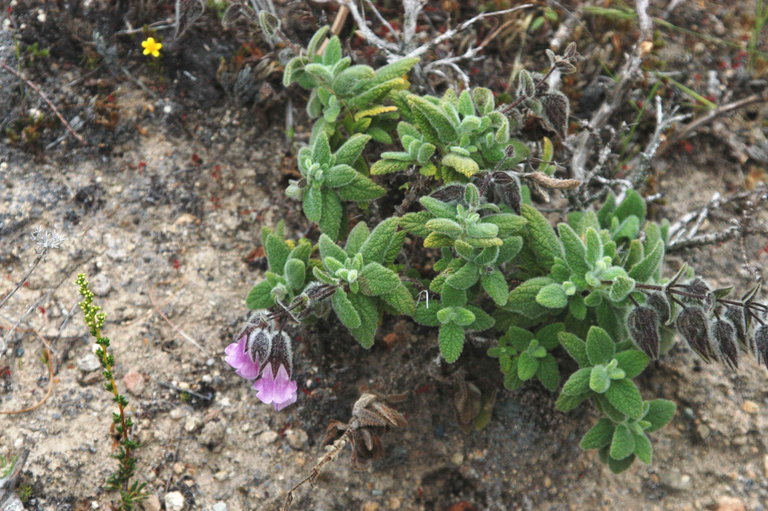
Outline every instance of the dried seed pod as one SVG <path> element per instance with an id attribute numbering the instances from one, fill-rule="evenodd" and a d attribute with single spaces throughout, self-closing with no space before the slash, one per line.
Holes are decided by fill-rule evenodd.
<path id="1" fill-rule="evenodd" d="M 248 340 L 246 346 L 246 350 L 252 361 L 262 366 L 269 359 L 272 348 L 272 342 L 273 336 L 271 331 L 266 328 L 257 326 L 248 334 Z"/>
<path id="2" fill-rule="evenodd" d="M 710 339 L 713 343 L 713 348 L 720 358 L 730 369 L 734 370 L 738 368 L 738 358 L 739 354 L 737 344 L 737 338 L 736 329 L 730 321 L 720 319 L 713 322 L 711 329 L 712 335 Z"/>
<path id="3" fill-rule="evenodd" d="M 768 325 L 763 324 L 755 330 L 752 340 L 752 344 L 754 347 L 754 353 L 759 363 L 760 363 L 768 367 Z"/>
<path id="4" fill-rule="evenodd" d="M 717 358 L 710 341 L 711 334 L 707 318 L 703 308 L 699 306 L 684 308 L 677 317 L 676 324 L 677 329 L 686 340 L 691 349 L 707 362 Z"/>
<path id="5" fill-rule="evenodd" d="M 646 298 L 646 305 L 655 310 L 661 323 L 665 324 L 669 321 L 671 313 L 671 306 L 665 294 L 656 292 L 648 294 Z"/>
<path id="6" fill-rule="evenodd" d="M 709 286 L 703 279 L 696 277 L 686 284 L 683 288 L 686 292 L 697 296 L 698 297 L 683 296 L 682 298 L 684 302 L 694 304 L 702 304 L 708 312 L 712 310 L 716 302 Z"/>
<path id="7" fill-rule="evenodd" d="M 627 324 L 630 336 L 637 347 L 647 355 L 655 360 L 659 355 L 660 338 L 659 331 L 660 322 L 658 313 L 654 309 L 644 306 L 639 306 L 630 311 L 627 318 Z"/>
<path id="8" fill-rule="evenodd" d="M 498 171 L 493 173 L 492 177 L 493 181 L 493 189 L 495 197 L 495 202 L 503 203 L 509 206 L 516 214 L 520 214 L 520 206 L 521 202 L 520 185 L 517 177 L 507 172 Z"/>
<path id="9" fill-rule="evenodd" d="M 747 317 L 745 308 L 732 305 L 725 307 L 724 317 L 733 324 L 734 328 L 735 328 L 736 338 L 745 351 L 750 352 L 754 351 L 754 346 L 751 345 L 751 340 L 747 334 Z"/>

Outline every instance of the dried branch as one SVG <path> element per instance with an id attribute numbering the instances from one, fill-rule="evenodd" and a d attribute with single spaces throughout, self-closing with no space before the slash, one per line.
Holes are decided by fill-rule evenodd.
<path id="1" fill-rule="evenodd" d="M 4 61 L 0 62 L 0 67 L 24 82 L 40 96 L 59 119 L 70 134 L 74 137 L 83 145 L 88 145 L 85 139 L 75 131 L 67 120 L 63 116 L 58 109 L 41 89 L 40 87 L 31 81 Z"/>
<path id="2" fill-rule="evenodd" d="M 47 340 L 38 333 L 38 330 L 32 330 L 45 346 L 44 351 L 46 359 L 48 371 L 48 384 L 46 393 L 38 402 L 28 407 L 18 410 L 4 411 L 0 410 L 0 415 L 16 415 L 32 411 L 42 406 L 49 398 L 52 394 L 54 386 L 54 375 L 52 350 Z"/>
<path id="3" fill-rule="evenodd" d="M 205 348 L 199 344 L 196 340 L 183 331 L 170 320 L 160 309 L 157 304 L 153 296 L 150 288 L 148 286 L 147 290 L 149 298 L 153 306 L 154 311 L 170 325 L 173 329 L 176 332 L 183 338 L 192 344 L 197 348 L 205 353 L 207 352 Z"/>
<path id="4" fill-rule="evenodd" d="M 574 147 L 571 160 L 571 169 L 572 177 L 582 180 L 584 179 L 586 162 L 592 151 L 591 139 L 593 134 L 602 128 L 626 98 L 626 92 L 640 68 L 643 58 L 650 50 L 646 33 L 651 30 L 650 20 L 646 12 L 648 5 L 648 0 L 636 0 L 636 10 L 641 21 L 641 32 L 632 52 L 618 73 L 619 81 L 603 103 L 599 107 L 590 120 L 587 128 L 577 135 L 569 145 Z"/>
<path id="5" fill-rule="evenodd" d="M 686 138 L 699 128 L 719 117 L 725 114 L 752 104 L 765 102 L 768 101 L 768 91 L 761 94 L 754 94 L 747 97 L 718 107 L 710 111 L 681 128 L 680 130 L 667 140 L 663 147 L 659 150 L 659 154 L 665 153 L 669 148 L 674 146 L 678 142 Z"/>

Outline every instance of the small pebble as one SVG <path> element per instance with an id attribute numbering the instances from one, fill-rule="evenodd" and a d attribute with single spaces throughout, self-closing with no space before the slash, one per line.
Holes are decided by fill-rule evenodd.
<path id="1" fill-rule="evenodd" d="M 690 475 L 683 473 L 676 469 L 671 469 L 667 472 L 661 474 L 661 484 L 672 490 L 683 491 L 690 489 L 692 485 L 692 479 Z"/>
<path id="2" fill-rule="evenodd" d="M 155 494 L 151 494 L 142 502 L 142 506 L 145 511 L 161 511 L 161 505 L 159 497 Z"/>
<path id="3" fill-rule="evenodd" d="M 768 454 L 765 454 L 763 458 L 763 465 L 764 475 L 767 480 L 768 478 Z"/>
<path id="4" fill-rule="evenodd" d="M 391 497 L 393 498 L 390 498 L 388 503 L 389 509 L 393 510 L 397 510 L 400 509 L 402 504 L 400 499 L 396 497 Z"/>
<path id="5" fill-rule="evenodd" d="M 184 508 L 185 502 L 184 496 L 178 491 L 174 491 L 166 494 L 164 499 L 166 511 L 180 511 Z"/>
<path id="6" fill-rule="evenodd" d="M 84 372 L 90 372 L 95 371 L 101 368 L 101 364 L 98 358 L 92 353 L 88 353 L 82 357 L 77 360 L 76 364 L 79 369 Z"/>
<path id="7" fill-rule="evenodd" d="M 180 475 L 184 473 L 185 468 L 183 464 L 179 462 L 177 462 L 173 464 L 173 471 L 176 475 Z"/>
<path id="8" fill-rule="evenodd" d="M 257 442 L 262 445 L 267 445 L 275 442 L 279 436 L 277 432 L 271 431 L 264 431 L 257 437 Z"/>
<path id="9" fill-rule="evenodd" d="M 378 511 L 380 507 L 378 503 L 370 501 L 365 503 L 364 503 L 362 507 L 362 511 Z"/>
<path id="10" fill-rule="evenodd" d="M 460 452 L 455 452 L 451 457 L 451 462 L 455 465 L 459 466 L 463 464 L 464 458 L 464 454 Z"/>
<path id="11" fill-rule="evenodd" d="M 742 405 L 742 407 L 743 411 L 749 414 L 757 414 L 759 411 L 759 406 L 756 402 L 749 400 L 745 400 Z"/>
<path id="12" fill-rule="evenodd" d="M 226 481 L 229 477 L 229 473 L 224 470 L 222 470 L 215 473 L 214 476 L 215 479 L 220 482 Z"/>
<path id="13" fill-rule="evenodd" d="M 90 288 L 95 296 L 102 297 L 108 295 L 112 288 L 111 280 L 103 273 L 100 273 L 90 279 Z"/>
<path id="14" fill-rule="evenodd" d="M 23 347 L 18 347 L 15 351 L 15 355 L 17 358 L 21 358 L 24 355 L 25 351 Z"/>
<path id="15" fill-rule="evenodd" d="M 185 416 L 187 412 L 186 411 L 183 407 L 178 407 L 170 411 L 170 418 L 174 420 L 178 420 Z"/>
<path id="16" fill-rule="evenodd" d="M 217 502 L 212 506 L 211 511 L 228 511 L 227 503 L 220 501 L 218 502 Z"/>
<path id="17" fill-rule="evenodd" d="M 746 507 L 744 502 L 737 498 L 729 496 L 723 496 L 717 499 L 717 504 L 716 511 L 746 511 Z"/>
<path id="18" fill-rule="evenodd" d="M 202 425 L 202 421 L 197 415 L 192 415 L 187 418 L 184 425 L 184 430 L 188 433 L 192 433 L 198 430 Z"/>
<path id="19" fill-rule="evenodd" d="M 304 430 L 300 429 L 287 429 L 285 432 L 287 443 L 294 449 L 298 450 L 302 450 L 308 442 L 308 435 Z"/>
<path id="20" fill-rule="evenodd" d="M 145 381 L 143 376 L 137 370 L 131 370 L 125 374 L 122 380 L 128 392 L 136 396 L 140 396 L 145 388 Z"/>

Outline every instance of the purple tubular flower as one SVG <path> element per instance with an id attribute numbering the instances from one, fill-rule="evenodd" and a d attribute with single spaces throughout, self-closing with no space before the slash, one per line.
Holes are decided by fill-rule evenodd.
<path id="1" fill-rule="evenodd" d="M 291 379 L 293 367 L 292 362 L 292 348 L 291 339 L 286 333 L 281 331 L 272 336 L 271 353 L 260 378 L 254 383 L 253 387 L 257 392 L 257 398 L 267 404 L 272 404 L 277 411 L 297 401 L 297 383 Z"/>
<path id="2" fill-rule="evenodd" d="M 296 402 L 297 398 L 297 383 L 291 380 L 285 366 L 280 365 L 276 376 L 272 372 L 272 364 L 267 364 L 260 378 L 254 382 L 253 387 L 257 392 L 257 398 L 266 404 L 272 404 L 277 412 L 285 407 Z"/>
<path id="3" fill-rule="evenodd" d="M 236 370 L 237 375 L 249 380 L 255 379 L 258 376 L 260 368 L 258 362 L 253 361 L 246 351 L 248 339 L 248 333 L 246 332 L 236 342 L 229 345 L 225 348 L 225 361 Z"/>

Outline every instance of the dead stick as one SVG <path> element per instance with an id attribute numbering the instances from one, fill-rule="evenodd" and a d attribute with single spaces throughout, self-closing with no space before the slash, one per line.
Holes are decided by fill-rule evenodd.
<path id="1" fill-rule="evenodd" d="M 677 142 L 685 138 L 695 130 L 717 118 L 727 113 L 751 104 L 768 101 L 768 94 L 754 94 L 747 97 L 718 107 L 710 111 L 686 125 L 668 141 L 658 152 L 659 155 L 665 152 Z"/>
<path id="2" fill-rule="evenodd" d="M 67 130 L 83 145 L 88 145 L 85 139 L 76 132 L 69 123 L 62 115 L 55 105 L 51 101 L 41 89 L 41 88 L 29 80 L 16 70 L 9 66 L 8 66 L 5 61 L 0 62 L 0 67 L 4 69 L 26 83 L 31 88 L 37 92 L 39 96 L 43 99 L 60 120 Z"/>
<path id="3" fill-rule="evenodd" d="M 7 411 L 0 411 L 0 415 L 16 415 L 32 411 L 42 406 L 49 398 L 52 394 L 54 385 L 53 357 L 51 348 L 45 338 L 41 336 L 37 330 L 32 330 L 38 338 L 42 341 L 45 346 L 45 351 L 48 369 L 48 376 L 49 380 L 46 394 L 36 403 L 24 409 Z"/>
<path id="4" fill-rule="evenodd" d="M 187 334 L 178 327 L 159 309 L 155 300 L 154 299 L 150 288 L 147 288 L 149 298 L 152 303 L 154 308 L 158 315 L 166 321 L 178 334 L 191 343 L 196 347 L 205 353 L 206 351 L 196 340 Z"/>

